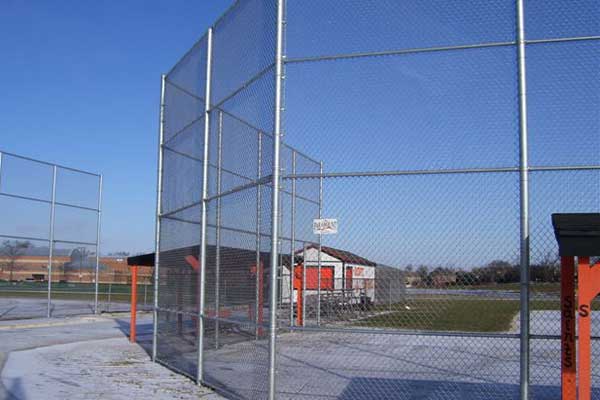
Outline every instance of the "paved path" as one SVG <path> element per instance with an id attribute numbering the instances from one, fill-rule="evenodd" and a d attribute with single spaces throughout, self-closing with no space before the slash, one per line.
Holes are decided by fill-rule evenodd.
<path id="1" fill-rule="evenodd" d="M 129 343 L 126 336 L 129 330 L 127 318 L 90 317 L 56 320 L 3 321 L 0 325 L 0 399 L 20 400 L 85 399 L 198 399 L 222 399 L 207 389 L 196 385 L 188 379 L 150 361 L 147 352 L 143 349 L 150 346 L 152 324 L 150 316 L 141 316 L 138 333 L 142 346 Z"/>

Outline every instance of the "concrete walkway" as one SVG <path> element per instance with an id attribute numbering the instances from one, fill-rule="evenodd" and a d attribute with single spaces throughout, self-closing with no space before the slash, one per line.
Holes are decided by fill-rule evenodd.
<path id="1" fill-rule="evenodd" d="M 195 385 L 192 381 L 151 362 L 146 350 L 150 347 L 152 323 L 150 316 L 140 316 L 138 328 L 139 344 L 129 344 L 127 336 L 129 329 L 128 319 L 102 316 L 51 320 L 4 321 L 0 324 L 0 399 L 20 400 L 55 399 L 166 399 L 223 399 L 208 389 Z"/>

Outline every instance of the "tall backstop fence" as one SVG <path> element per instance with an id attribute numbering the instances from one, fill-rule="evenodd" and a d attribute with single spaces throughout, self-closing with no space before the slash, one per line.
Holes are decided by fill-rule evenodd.
<path id="1" fill-rule="evenodd" d="M 551 399 L 560 397 L 560 339 L 559 260 L 550 220 L 552 212 L 600 212 L 600 76 L 600 4 L 594 0 L 559 1 L 513 0 L 441 2 L 274 0 L 237 1 L 162 79 L 157 209 L 154 359 L 232 398 L 447 399 Z M 600 396 L 600 381 L 593 376 L 593 396 Z M 598 349 L 593 347 L 593 360 L 600 361 Z M 600 322 L 592 320 L 596 339 Z"/>
<path id="2" fill-rule="evenodd" d="M 99 261 L 102 176 L 97 174 L 33 159 L 6 152 L 0 152 L 0 254 L 0 319 L 6 319 L 60 316 L 75 314 L 98 312 L 102 309 L 103 299 L 99 292 L 99 286 L 106 274 Z"/>

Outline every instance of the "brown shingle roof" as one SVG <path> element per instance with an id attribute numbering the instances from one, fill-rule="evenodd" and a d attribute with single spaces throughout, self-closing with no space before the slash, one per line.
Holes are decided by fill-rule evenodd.
<path id="1" fill-rule="evenodd" d="M 351 252 L 343 250 L 325 246 L 321 246 L 321 250 L 325 253 L 342 261 L 343 262 L 375 267 L 378 264 L 365 258 L 357 255 Z M 311 245 L 306 248 L 313 248 L 318 249 L 318 246 L 314 245 Z M 297 250 L 296 254 L 302 253 L 304 250 Z"/>

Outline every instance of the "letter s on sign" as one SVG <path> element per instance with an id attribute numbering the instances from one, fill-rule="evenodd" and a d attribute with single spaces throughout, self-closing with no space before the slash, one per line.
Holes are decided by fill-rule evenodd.
<path id="1" fill-rule="evenodd" d="M 579 316 L 582 317 L 588 317 L 589 315 L 589 305 L 584 304 L 584 305 L 579 306 Z"/>

